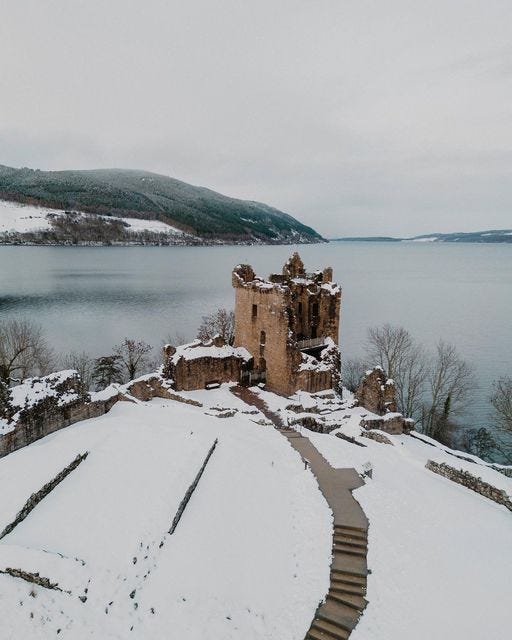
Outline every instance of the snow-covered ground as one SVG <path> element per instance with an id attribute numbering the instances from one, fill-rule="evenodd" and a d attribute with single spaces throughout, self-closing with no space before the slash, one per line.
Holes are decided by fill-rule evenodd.
<path id="1" fill-rule="evenodd" d="M 48 213 L 55 213 L 50 209 L 37 207 L 0 200 L 0 233 L 13 231 L 21 233 L 29 232 L 39 230 L 49 230 L 51 226 L 49 221 L 46 217 Z"/>
<path id="2" fill-rule="evenodd" d="M 262 418 L 223 388 L 195 395 L 206 402 L 203 408 L 162 400 L 145 403 L 117 403 L 108 415 L 70 426 L 0 460 L 0 531 L 11 521 L 29 497 L 80 454 L 89 451 L 89 456 L 34 508 L 27 518 L 0 541 L 0 570 L 10 567 L 36 573 L 58 583 L 63 592 L 32 585 L 20 579 L 0 574 L 0 639 L 61 637 L 74 639 L 175 638 L 301 639 L 328 587 L 332 517 L 315 481 L 285 439 L 271 427 L 255 424 Z M 217 446 L 173 536 L 167 533 L 182 499 L 216 437 Z M 239 409 L 233 418 L 215 418 L 227 406 Z"/>
<path id="3" fill-rule="evenodd" d="M 0 640 L 48 638 L 56 636 L 75 639 L 183 638 L 303 640 L 317 605 L 328 590 L 332 518 L 314 479 L 287 442 L 254 407 L 247 406 L 224 385 L 220 389 L 180 393 L 183 397 L 203 402 L 203 408 L 163 399 L 145 403 L 118 403 L 106 416 L 70 426 L 0 460 L 0 531 L 12 520 L 28 498 L 80 454 L 89 451 L 88 457 L 9 534 L 0 541 L 0 570 L 10 567 L 41 573 L 65 591 L 52 591 L 0 573 Z M 475 463 L 457 458 L 452 451 L 422 437 L 388 436 L 391 446 L 362 437 L 359 422 L 367 410 L 352 407 L 350 394 L 343 403 L 331 394 L 300 393 L 289 399 L 255 389 L 272 410 L 280 413 L 285 423 L 311 414 L 339 427 L 329 435 L 301 430 L 334 467 L 363 469 L 370 462 L 374 473 L 354 494 L 369 518 L 368 605 L 351 638 L 357 640 L 499 640 L 508 637 L 512 623 L 510 597 L 512 514 L 504 507 L 425 469 L 428 458 L 466 470 L 512 495 L 512 480 L 476 458 Z M 174 534 L 167 533 L 178 506 L 216 437 L 218 445 Z M 356 439 L 365 449 L 335 436 L 338 432 Z"/>
<path id="4" fill-rule="evenodd" d="M 361 407 L 349 409 L 351 397 L 347 392 L 349 402 L 341 404 L 328 418 L 342 426 L 328 435 L 301 430 L 335 468 L 355 467 L 361 474 L 366 463 L 372 466 L 372 478 L 353 493 L 369 519 L 368 593 L 369 603 L 350 640 L 501 640 L 509 636 L 512 628 L 511 588 L 512 564 L 512 513 L 504 507 L 426 469 L 425 464 L 430 459 L 467 471 L 512 496 L 512 480 L 475 457 L 473 463 L 454 456 L 473 457 L 449 449 L 424 436 L 420 436 L 424 442 L 409 436 L 386 436 L 393 444 L 382 444 L 361 436 L 361 430 L 358 425 L 362 415 L 370 413 Z M 290 403 L 325 410 L 331 401 L 302 392 L 289 400 L 260 390 L 260 394 L 274 411 L 279 411 L 285 422 L 302 415 L 285 409 Z M 335 436 L 338 432 L 355 438 L 365 449 Z"/>
<path id="5" fill-rule="evenodd" d="M 23 233 L 41 230 L 51 230 L 51 224 L 48 216 L 59 216 L 67 215 L 61 210 L 39 207 L 0 200 L 0 233 L 11 232 Z M 137 232 L 146 231 L 183 236 L 184 232 L 177 228 L 160 221 L 108 216 L 99 216 L 106 220 L 120 220 L 127 226 L 127 231 Z M 79 215 L 89 215 L 83 213 Z"/>

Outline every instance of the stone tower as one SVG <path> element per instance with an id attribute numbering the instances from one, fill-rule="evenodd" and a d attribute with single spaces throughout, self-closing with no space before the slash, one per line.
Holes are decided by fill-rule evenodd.
<path id="1" fill-rule="evenodd" d="M 236 293 L 235 310 L 235 346 L 245 347 L 253 357 L 255 379 L 264 378 L 268 389 L 284 395 L 290 395 L 300 389 L 312 392 L 333 388 L 338 389 L 340 383 L 338 342 L 341 298 L 341 288 L 332 281 L 332 268 L 308 274 L 298 253 L 294 253 L 285 264 L 281 274 L 271 274 L 268 280 L 257 277 L 250 265 L 239 265 L 233 270 L 232 283 Z"/>

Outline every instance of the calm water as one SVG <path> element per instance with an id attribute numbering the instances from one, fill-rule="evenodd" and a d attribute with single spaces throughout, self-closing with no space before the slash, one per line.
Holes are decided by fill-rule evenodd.
<path id="1" fill-rule="evenodd" d="M 232 307 L 233 301 L 230 272 L 238 262 L 249 262 L 262 276 L 280 268 L 294 247 L 268 247 L 156 248 L 152 247 L 128 248 L 0 247 L 0 318 L 26 316 L 42 324 L 49 340 L 58 351 L 85 350 L 96 356 L 105 353 L 125 336 L 143 339 L 159 347 L 162 341 L 177 334 L 193 339 L 201 317 L 218 307 Z M 468 245 L 419 243 L 383 244 L 361 243 L 333 243 L 298 247 L 309 271 L 329 264 L 334 267 L 335 278 L 343 287 L 341 338 L 342 351 L 346 357 L 360 356 L 367 327 L 387 322 L 403 325 L 427 347 L 433 346 L 440 337 L 455 344 L 466 359 L 475 365 L 481 383 L 468 419 L 475 424 L 485 424 L 488 410 L 486 400 L 491 380 L 512 370 L 512 245 Z"/>

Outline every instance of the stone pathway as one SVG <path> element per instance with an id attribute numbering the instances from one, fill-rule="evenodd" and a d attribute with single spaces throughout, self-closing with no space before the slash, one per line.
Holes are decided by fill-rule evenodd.
<path id="1" fill-rule="evenodd" d="M 368 521 L 361 507 L 352 495 L 352 491 L 365 484 L 354 469 L 334 469 L 318 451 L 307 437 L 303 437 L 299 432 L 285 427 L 280 416 L 268 408 L 262 399 L 248 388 L 238 386 L 231 388 L 232 392 L 245 402 L 258 408 L 275 426 L 307 463 L 318 481 L 319 486 L 334 515 L 333 548 L 330 578 L 330 587 L 325 600 L 318 608 L 306 636 L 307 640 L 347 640 L 358 621 L 367 603 L 365 598 L 367 574 L 367 541 Z"/>

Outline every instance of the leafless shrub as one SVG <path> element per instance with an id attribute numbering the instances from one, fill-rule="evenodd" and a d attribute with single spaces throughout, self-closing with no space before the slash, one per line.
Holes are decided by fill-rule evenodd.
<path id="1" fill-rule="evenodd" d="M 235 316 L 233 311 L 223 308 L 219 308 L 214 313 L 202 317 L 202 321 L 197 333 L 197 337 L 204 342 L 211 339 L 218 334 L 224 339 L 227 344 L 233 344 L 234 340 L 234 334 Z"/>
<path id="2" fill-rule="evenodd" d="M 78 372 L 82 381 L 89 390 L 92 387 L 94 366 L 94 360 L 85 351 L 79 352 L 72 351 L 71 353 L 64 355 L 61 359 L 62 366 L 66 369 L 74 369 Z"/>
<path id="3" fill-rule="evenodd" d="M 114 353 L 119 359 L 120 364 L 124 367 L 129 381 L 133 380 L 138 374 L 143 373 L 149 369 L 150 358 L 149 355 L 152 350 L 152 346 L 143 341 L 137 341 L 126 337 L 121 344 L 114 347 Z"/>
<path id="4" fill-rule="evenodd" d="M 41 327 L 37 324 L 27 319 L 12 319 L 0 323 L 0 379 L 9 384 L 32 375 L 44 375 L 50 372 L 55 362 L 54 352 L 48 345 L 43 335 Z"/>

